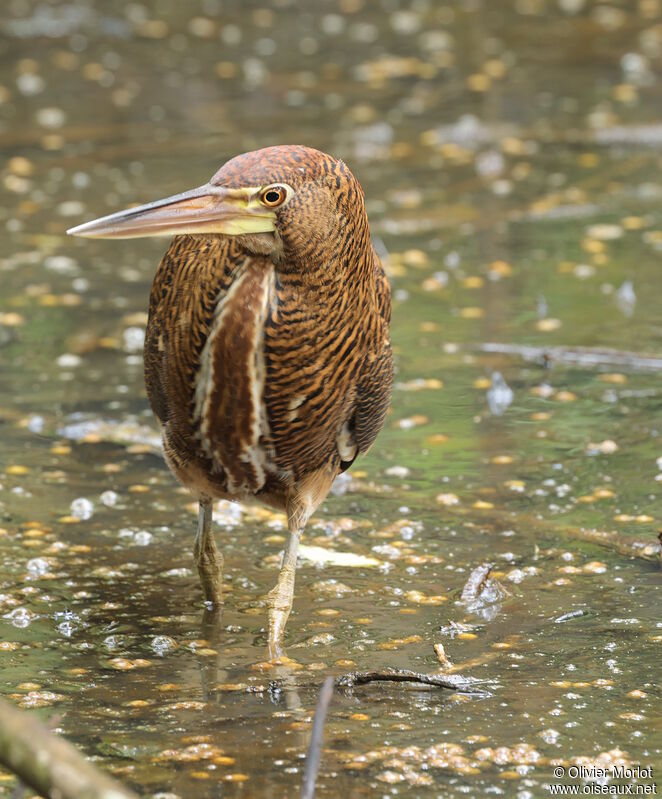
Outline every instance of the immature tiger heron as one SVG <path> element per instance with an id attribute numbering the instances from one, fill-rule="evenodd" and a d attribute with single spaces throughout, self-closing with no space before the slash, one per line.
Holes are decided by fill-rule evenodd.
<path id="1" fill-rule="evenodd" d="M 200 510 L 195 555 L 206 601 L 210 607 L 221 606 L 222 560 L 212 534 L 212 499 L 244 500 L 253 498 L 287 513 L 289 536 L 277 585 L 268 595 L 270 650 L 277 656 L 292 604 L 298 543 L 307 520 L 325 498 L 335 477 L 371 446 L 384 422 L 392 390 L 393 370 L 389 336 L 390 288 L 371 241 L 362 188 L 343 162 L 304 146 L 276 146 L 241 155 L 227 162 L 205 186 L 77 226 L 68 233 L 93 238 L 174 237 L 159 266 L 151 292 L 144 354 L 146 387 L 151 406 L 161 425 L 166 460 L 176 477 L 198 497 Z"/>

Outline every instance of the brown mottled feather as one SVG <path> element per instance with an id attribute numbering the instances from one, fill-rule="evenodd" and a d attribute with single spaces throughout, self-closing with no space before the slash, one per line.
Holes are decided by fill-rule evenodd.
<path id="1" fill-rule="evenodd" d="M 390 398 L 393 374 L 389 336 L 390 292 L 384 272 L 371 244 L 361 188 L 344 164 L 321 153 L 302 147 L 279 147 L 238 156 L 227 164 L 211 179 L 214 184 L 232 187 L 267 185 L 281 180 L 295 189 L 295 198 L 279 212 L 278 231 L 282 248 L 268 256 L 258 254 L 249 237 L 183 236 L 174 239 L 160 265 L 152 289 L 145 350 L 145 375 L 150 404 L 162 424 L 167 460 L 178 478 L 201 496 L 240 498 L 252 495 L 280 508 L 300 501 L 302 522 L 325 497 L 334 476 L 350 463 L 341 459 L 337 440 L 345 426 L 359 453 L 368 450 L 383 425 Z"/>

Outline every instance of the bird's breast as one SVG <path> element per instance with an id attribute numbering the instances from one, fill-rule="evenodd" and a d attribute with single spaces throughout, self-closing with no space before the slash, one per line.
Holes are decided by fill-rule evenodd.
<path id="1" fill-rule="evenodd" d="M 246 262 L 228 289 L 218 300 L 205 343 L 201 351 L 194 383 L 193 422 L 202 452 L 212 463 L 215 470 L 224 474 L 227 493 L 233 495 L 258 492 L 264 487 L 273 459 L 270 430 L 264 399 L 265 374 L 264 329 L 274 285 L 274 268 L 261 259 Z"/>

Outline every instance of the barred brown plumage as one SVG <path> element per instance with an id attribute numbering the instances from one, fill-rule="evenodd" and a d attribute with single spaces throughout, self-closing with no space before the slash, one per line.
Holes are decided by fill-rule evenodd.
<path id="1" fill-rule="evenodd" d="M 326 496 L 335 477 L 371 446 L 384 422 L 391 394 L 393 371 L 389 334 L 391 289 L 371 242 L 362 189 L 344 162 L 304 146 L 277 146 L 241 155 L 226 163 L 204 187 L 98 220 L 69 231 L 78 235 L 117 238 L 151 235 L 175 235 L 157 271 L 151 293 L 144 355 L 147 392 L 153 410 L 161 424 L 167 462 L 178 479 L 200 499 L 200 516 L 196 553 L 206 600 L 220 605 L 222 560 L 211 534 L 211 500 L 256 498 L 287 513 L 290 536 L 277 586 L 269 595 L 269 641 L 276 655 L 292 603 L 298 539 L 307 520 Z"/>

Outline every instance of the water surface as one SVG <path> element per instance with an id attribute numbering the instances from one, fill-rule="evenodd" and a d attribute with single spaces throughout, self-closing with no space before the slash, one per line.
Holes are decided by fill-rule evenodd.
<path id="1" fill-rule="evenodd" d="M 659 286 L 662 227 L 660 182 L 662 11 L 657 0 L 608 4 L 580 0 L 454 3 L 336 0 L 315 4 L 160 0 L 152 3 L 11 1 L 0 21 L 0 140 L 4 153 L 0 205 L 4 245 L 0 262 L 0 691 L 57 722 L 61 732 L 138 793 L 190 797 L 297 796 L 317 693 L 325 675 L 357 669 L 397 667 L 436 672 L 435 644 L 442 644 L 458 673 L 483 680 L 483 698 L 385 683 L 337 692 L 328 716 L 318 796 L 548 796 L 555 765 L 627 763 L 662 768 L 659 680 L 662 633 L 659 563 L 627 555 L 628 541 L 654 545 L 660 520 L 660 372 L 610 355 L 602 365 L 517 355 L 517 346 L 584 348 L 660 354 Z M 389 254 L 398 381 L 386 430 L 308 525 L 305 544 L 378 559 L 379 568 L 301 563 L 284 667 L 266 664 L 263 596 L 274 582 L 285 533 L 282 517 L 254 509 L 218 505 L 215 533 L 226 558 L 227 602 L 220 627 L 206 625 L 191 553 L 196 511 L 155 450 L 156 430 L 143 390 L 141 347 L 149 289 L 163 241 L 99 242 L 66 239 L 64 229 L 84 220 L 199 185 L 235 153 L 279 142 L 309 144 L 346 159 L 364 186 L 374 237 Z M 472 605 L 460 600 L 470 570 L 491 562 L 498 585 Z M 582 540 L 582 529 L 621 535 L 620 552 Z M 12 779 L 0 774 L 0 795 L 10 796 Z M 514 351 L 485 352 L 488 343 L 515 346 Z"/>

